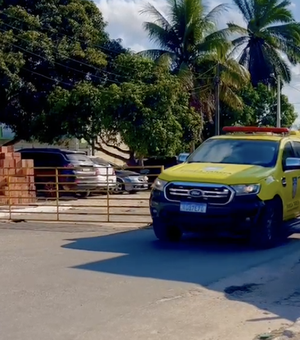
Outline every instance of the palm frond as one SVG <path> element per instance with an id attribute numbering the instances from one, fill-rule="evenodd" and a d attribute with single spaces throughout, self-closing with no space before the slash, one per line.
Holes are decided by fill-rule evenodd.
<path id="1" fill-rule="evenodd" d="M 159 45 L 160 47 L 169 51 L 173 51 L 174 47 L 174 43 L 171 36 L 170 31 L 169 31 L 155 23 L 151 22 L 144 22 L 143 25 L 144 29 L 148 32 L 149 39 Z"/>
<path id="2" fill-rule="evenodd" d="M 242 109 L 244 105 L 242 100 L 237 93 L 236 93 L 229 87 L 221 84 L 220 89 L 220 100 L 226 104 L 227 106 L 237 108 Z"/>
<path id="3" fill-rule="evenodd" d="M 238 25 L 231 22 L 229 22 L 228 24 L 227 22 L 228 29 L 228 33 L 230 32 L 231 34 L 234 33 L 245 35 L 249 35 L 247 34 L 249 33 L 247 29 L 243 27 Z"/>
<path id="4" fill-rule="evenodd" d="M 194 75 L 190 68 L 189 69 L 189 65 L 183 62 L 179 67 L 179 69 L 177 75 L 186 88 L 188 88 L 190 91 L 194 86 Z"/>
<path id="5" fill-rule="evenodd" d="M 253 1 L 241 0 L 233 0 L 233 2 L 239 10 L 243 16 L 246 22 L 248 22 L 252 20 L 254 15 L 253 6 Z"/>
<path id="6" fill-rule="evenodd" d="M 281 1 L 278 5 L 278 0 L 268 1 L 264 14 L 259 18 L 260 24 L 260 28 L 262 28 L 266 27 L 275 23 L 289 23 L 294 20 L 292 12 L 289 7 L 291 5 L 291 1 L 289 0 L 285 0 Z"/>
<path id="7" fill-rule="evenodd" d="M 138 52 L 137 55 L 139 55 L 153 60 L 157 60 L 162 57 L 165 56 L 167 56 L 172 62 L 175 57 L 173 53 L 162 49 L 148 49 L 150 50 L 146 50 Z"/>
<path id="8" fill-rule="evenodd" d="M 232 41 L 232 45 L 233 47 L 230 52 L 228 56 L 230 57 L 228 58 L 234 58 L 238 59 L 240 58 L 236 57 L 236 52 L 237 54 L 239 50 L 240 51 L 243 46 L 245 47 L 244 45 L 248 44 L 249 38 L 248 36 L 242 36 L 238 38 L 237 38 Z"/>
<path id="9" fill-rule="evenodd" d="M 288 65 L 287 64 L 280 55 L 278 51 L 269 46 L 265 46 L 265 50 L 273 66 L 275 75 L 280 75 L 283 81 L 289 83 L 291 80 L 291 71 Z"/>
<path id="10" fill-rule="evenodd" d="M 223 14 L 228 11 L 231 7 L 229 4 L 225 3 L 218 5 L 211 10 L 203 19 L 204 22 L 210 22 L 217 23 Z"/>
<path id="11" fill-rule="evenodd" d="M 160 11 L 159 11 L 151 4 L 149 3 L 145 5 L 143 9 L 138 12 L 141 14 L 146 14 L 153 17 L 155 19 L 155 23 L 159 24 L 158 25 L 170 30 L 172 29 L 172 26 Z"/>

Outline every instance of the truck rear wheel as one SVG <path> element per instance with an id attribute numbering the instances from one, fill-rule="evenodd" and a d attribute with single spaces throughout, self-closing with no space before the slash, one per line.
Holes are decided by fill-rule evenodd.
<path id="1" fill-rule="evenodd" d="M 283 209 L 281 201 L 278 197 L 273 199 L 265 202 L 265 206 L 262 211 L 256 224 L 252 226 L 251 233 L 251 243 L 255 248 L 264 249 L 270 248 L 280 244 L 284 240 L 286 236 L 284 232 L 283 225 Z"/>
<path id="2" fill-rule="evenodd" d="M 160 221 L 153 221 L 153 230 L 155 234 L 156 237 L 161 241 L 178 242 L 181 240 L 182 236 L 182 232 L 179 227 L 169 225 Z"/>

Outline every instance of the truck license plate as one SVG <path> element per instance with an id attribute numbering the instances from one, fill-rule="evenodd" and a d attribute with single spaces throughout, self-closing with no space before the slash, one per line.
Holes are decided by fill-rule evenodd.
<path id="1" fill-rule="evenodd" d="M 205 213 L 206 213 L 207 209 L 207 204 L 205 203 L 197 203 L 185 202 L 181 202 L 180 205 L 180 211 L 185 212 Z"/>

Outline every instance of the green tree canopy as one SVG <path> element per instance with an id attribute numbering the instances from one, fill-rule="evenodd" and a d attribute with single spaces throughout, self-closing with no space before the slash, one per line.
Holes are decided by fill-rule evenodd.
<path id="1" fill-rule="evenodd" d="M 277 96 L 275 92 L 268 90 L 268 87 L 260 83 L 255 89 L 250 85 L 241 91 L 240 95 L 244 103 L 244 108 L 241 110 L 232 110 L 225 106 L 222 109 L 222 114 L 223 126 L 228 125 L 233 125 L 237 124 L 249 126 L 276 126 Z M 286 95 L 281 94 L 281 126 L 290 128 L 293 124 L 297 117 L 294 106 L 290 104 Z"/>
<path id="2" fill-rule="evenodd" d="M 168 0 L 168 9 L 166 15 L 158 11 L 153 5 L 149 4 L 142 13 L 148 14 L 152 20 L 144 23 L 144 27 L 148 34 L 150 39 L 157 44 L 158 48 L 142 51 L 142 55 L 150 56 L 154 60 L 163 61 L 167 60 L 173 73 L 177 74 L 191 92 L 190 103 L 201 115 L 203 119 L 207 118 L 211 120 L 215 110 L 215 78 L 217 74 L 217 65 L 220 65 L 221 87 L 220 96 L 228 105 L 241 106 L 241 99 L 235 94 L 234 89 L 239 89 L 250 80 L 248 73 L 237 61 L 228 56 L 232 45 L 218 28 L 217 24 L 219 16 L 225 14 L 228 8 L 227 4 L 220 4 L 207 13 L 203 0 Z"/>
<path id="3" fill-rule="evenodd" d="M 117 41 L 110 41 L 105 31 L 105 24 L 101 13 L 95 4 L 88 0 L 49 0 L 23 1 L 3 0 L 0 4 L 0 58 L 5 61 L 0 65 L 0 82 L 10 84 L 0 91 L 1 103 L 0 121 L 12 128 L 18 138 L 29 139 L 36 133 L 36 121 L 44 114 L 48 104 L 48 95 L 58 86 L 68 90 L 73 88 L 78 82 L 88 80 L 96 84 L 101 85 L 115 82 L 110 77 L 110 60 L 124 50 Z"/>
<path id="4" fill-rule="evenodd" d="M 282 57 L 282 53 L 287 57 L 289 62 L 295 65 L 300 61 L 300 23 L 295 22 L 291 9 L 291 0 L 232 0 L 243 16 L 247 26 L 242 27 L 234 23 L 228 23 L 228 31 L 239 35 L 233 41 L 234 48 L 233 54 L 240 53 L 239 61 L 242 65 L 246 66 L 251 75 L 252 83 L 255 87 L 259 82 L 268 83 L 274 83 L 273 75 L 282 77 L 283 81 L 290 82 L 291 78 L 291 71 L 289 65 Z"/>
<path id="5" fill-rule="evenodd" d="M 46 141 L 47 135 L 51 140 L 56 137 L 50 134 L 60 121 L 65 122 L 60 128 L 60 136 L 69 135 L 86 139 L 91 146 L 94 142 L 95 149 L 108 153 L 104 145 L 111 146 L 119 151 L 139 158 L 156 155 L 173 155 L 185 149 L 190 141 L 199 139 L 200 135 L 201 119 L 189 105 L 189 95 L 183 88 L 178 78 L 169 74 L 168 70 L 149 60 L 140 57 L 127 55 L 120 56 L 115 63 L 129 66 L 135 65 L 135 69 L 131 73 L 131 81 L 124 82 L 120 85 L 114 84 L 106 87 L 102 86 L 95 86 L 88 82 L 82 82 L 70 91 L 57 87 L 49 98 L 49 114 L 44 116 L 40 123 L 40 131 L 39 140 Z M 130 151 L 120 150 L 120 143 L 125 143 Z M 120 156 L 119 158 L 125 161 L 129 159 Z"/>

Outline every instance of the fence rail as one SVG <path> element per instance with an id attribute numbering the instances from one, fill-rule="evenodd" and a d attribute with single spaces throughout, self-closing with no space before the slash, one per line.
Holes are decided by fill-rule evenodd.
<path id="1" fill-rule="evenodd" d="M 118 178 L 108 174 L 109 167 L 101 167 L 107 170 L 101 181 L 97 175 L 88 175 L 80 168 L 58 168 L 40 167 L 28 168 L 24 171 L 8 168 L 3 168 L 0 177 L 0 220 L 14 220 L 66 222 L 83 223 L 107 223 L 146 224 L 151 222 L 149 211 L 150 184 L 159 174 L 164 167 L 158 166 L 137 167 L 127 167 L 138 172 L 144 169 L 153 169 L 155 173 L 139 174 L 134 177 L 143 177 L 154 178 L 148 181 L 147 187 L 136 189 L 136 194 L 119 192 L 114 189 L 120 184 Z M 127 182 L 125 184 L 134 186 L 133 182 Z M 123 166 L 120 170 L 127 170 Z"/>

